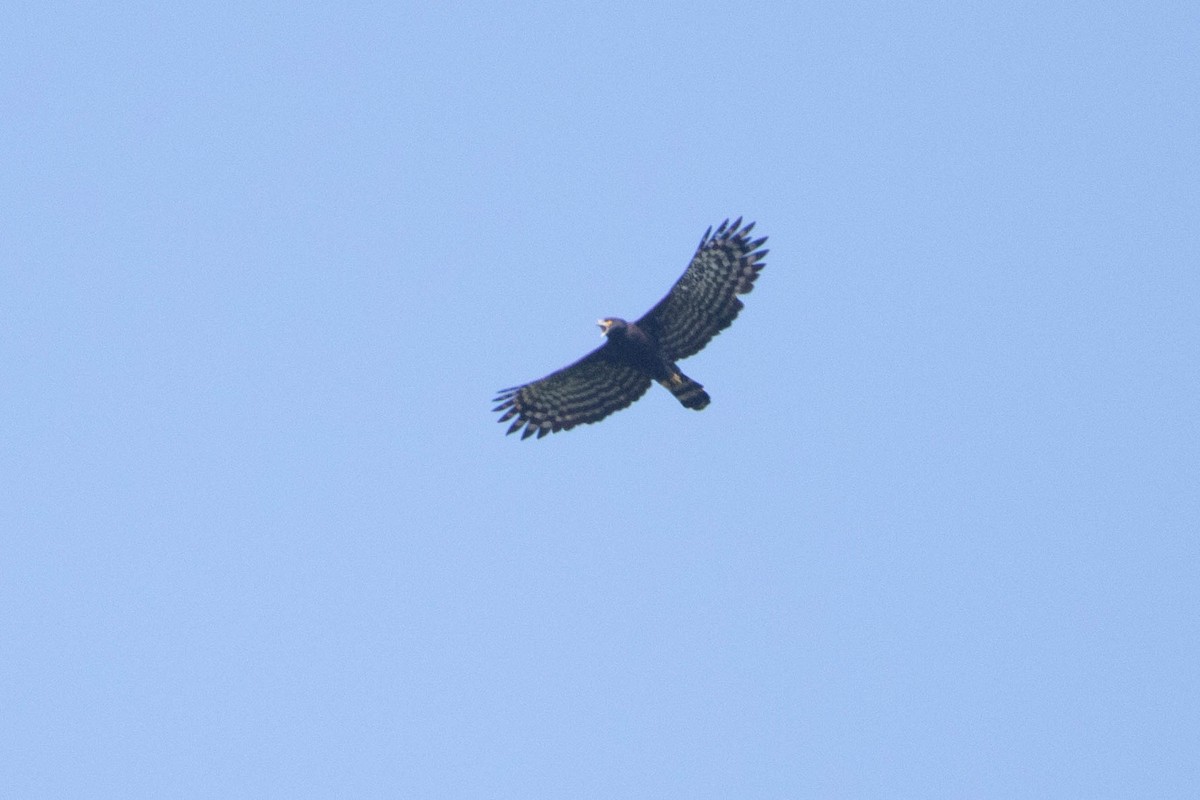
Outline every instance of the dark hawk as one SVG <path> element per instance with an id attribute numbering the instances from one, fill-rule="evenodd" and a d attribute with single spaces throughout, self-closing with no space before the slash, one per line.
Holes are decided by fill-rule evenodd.
<path id="1" fill-rule="evenodd" d="M 768 251 L 760 248 L 767 238 L 748 239 L 754 223 L 741 227 L 741 218 L 730 224 L 727 219 L 714 232 L 711 227 L 705 232 L 689 265 L 667 295 L 635 323 L 608 317 L 598 322 L 606 338 L 606 343 L 576 362 L 537 381 L 501 390 L 495 400 L 501 423 L 516 418 L 507 431 L 510 435 L 524 427 L 521 439 L 566 430 L 580 424 L 593 423 L 633 403 L 647 391 L 653 379 L 666 388 L 688 409 L 702 410 L 711 400 L 701 384 L 684 375 L 674 363 L 695 354 L 736 318 L 743 305 L 737 295 L 750 292 Z"/>

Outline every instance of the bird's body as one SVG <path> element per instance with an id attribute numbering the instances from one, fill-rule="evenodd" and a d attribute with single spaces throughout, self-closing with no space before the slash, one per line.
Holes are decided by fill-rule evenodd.
<path id="1" fill-rule="evenodd" d="M 668 367 L 657 348 L 657 342 L 652 340 L 641 328 L 620 318 L 607 318 L 599 322 L 607 341 L 605 347 L 615 350 L 624 358 L 645 371 L 653 378 L 660 379 L 666 376 Z"/>
<path id="2" fill-rule="evenodd" d="M 537 381 L 501 391 L 496 399 L 502 422 L 517 417 L 508 430 L 510 434 L 524 427 L 522 438 L 570 429 L 576 425 L 594 422 L 633 403 L 656 381 L 669 390 L 685 407 L 700 410 L 709 404 L 710 398 L 701 385 L 680 372 L 675 362 L 696 353 L 735 319 L 743 305 L 736 295 L 751 291 L 767 251 L 758 249 L 767 239 L 748 240 L 753 222 L 742 228 L 740 219 L 706 232 L 684 274 L 658 304 L 634 323 L 615 317 L 599 320 L 606 339 L 605 344 L 580 360 Z"/>
<path id="3" fill-rule="evenodd" d="M 675 395 L 685 407 L 699 410 L 708 405 L 711 399 L 701 385 L 684 375 L 673 362 L 665 358 L 659 342 L 635 323 L 630 323 L 618 318 L 605 318 L 600 323 L 608 340 L 605 347 L 614 348 L 616 356 L 636 366 Z"/>

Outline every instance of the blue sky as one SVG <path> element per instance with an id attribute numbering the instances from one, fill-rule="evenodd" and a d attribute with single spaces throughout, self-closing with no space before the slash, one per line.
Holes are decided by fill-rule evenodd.
<path id="1" fill-rule="evenodd" d="M 7 797 L 700 797 L 825 798 L 1193 797 L 1200 774 L 1200 545 L 1198 541 L 1200 298 L 1200 13 L 1194 3 L 634 4 L 352 4 L 10 4 L 0 11 L 2 404 L 0 795 Z M 496 389 L 539 377 L 599 345 L 598 316 L 638 317 L 670 287 L 706 227 L 737 214 L 757 221 L 772 253 L 739 321 L 684 366 L 714 397 L 702 414 L 684 410 L 661 388 L 605 422 L 528 443 L 504 436 L 488 403 Z"/>

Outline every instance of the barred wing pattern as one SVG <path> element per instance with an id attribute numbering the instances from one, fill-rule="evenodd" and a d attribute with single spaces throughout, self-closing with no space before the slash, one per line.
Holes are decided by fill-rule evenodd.
<path id="1" fill-rule="evenodd" d="M 714 232 L 711 226 L 702 239 L 688 267 L 667 295 L 636 324 L 657 339 L 663 356 L 672 361 L 686 358 L 698 352 L 715 336 L 730 325 L 744 305 L 736 295 L 750 292 L 759 272 L 765 265 L 761 260 L 769 251 L 758 249 L 768 237 L 751 241 L 748 236 L 754 225 L 753 221 L 742 228 L 740 217 L 730 225 L 727 219 Z"/>
<path id="2" fill-rule="evenodd" d="M 573 364 L 534 382 L 500 391 L 494 402 L 500 403 L 493 411 L 505 411 L 498 421 L 502 422 L 517 417 L 506 433 L 512 434 L 523 427 L 522 440 L 535 434 L 540 438 L 547 434 L 598 421 L 612 413 L 630 405 L 647 391 L 651 382 L 650 376 L 635 367 L 611 360 L 612 351 L 603 346 Z"/>

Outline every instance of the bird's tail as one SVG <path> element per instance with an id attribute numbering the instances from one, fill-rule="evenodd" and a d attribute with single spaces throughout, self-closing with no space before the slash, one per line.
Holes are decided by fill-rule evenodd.
<path id="1" fill-rule="evenodd" d="M 683 374 L 677 370 L 673 370 L 667 378 L 658 382 L 668 390 L 688 409 L 701 410 L 709 404 L 711 399 L 704 389 L 702 385 Z"/>

